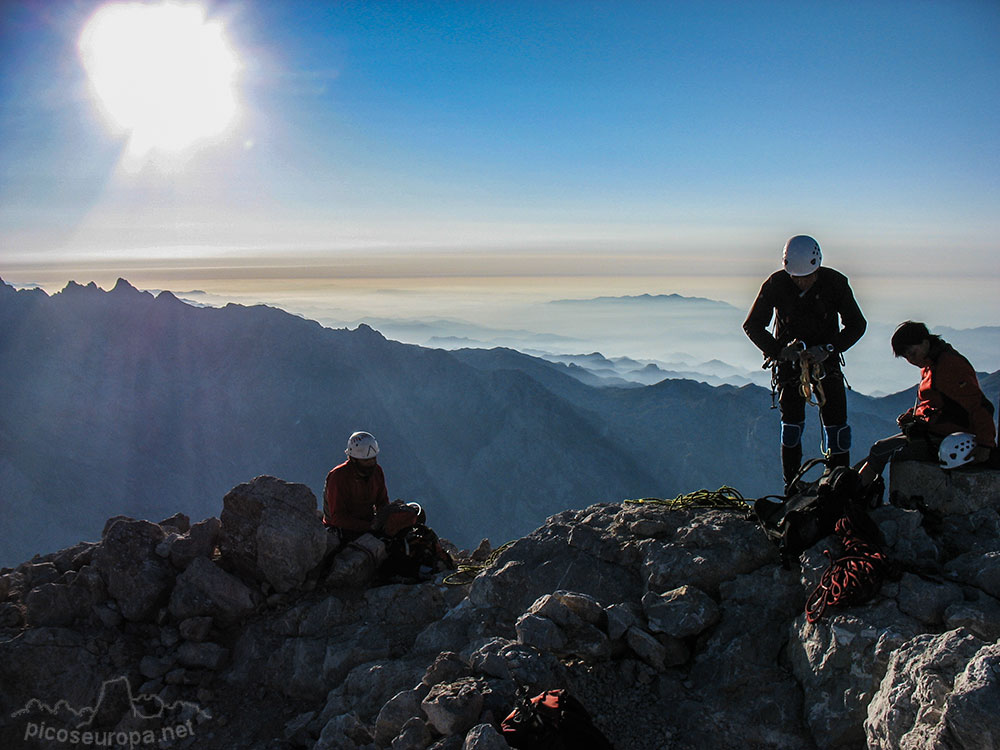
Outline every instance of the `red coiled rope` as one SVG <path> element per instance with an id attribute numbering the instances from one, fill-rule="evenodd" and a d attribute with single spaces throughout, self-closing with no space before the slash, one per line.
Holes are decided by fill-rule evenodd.
<path id="1" fill-rule="evenodd" d="M 819 620 L 828 606 L 863 604 L 878 593 L 888 568 L 888 560 L 878 547 L 856 536 L 851 516 L 845 516 L 836 523 L 835 530 L 842 541 L 845 554 L 835 561 L 829 549 L 823 551 L 830 560 L 830 565 L 823 574 L 820 581 L 807 600 L 805 607 L 807 622 L 814 623 Z"/>

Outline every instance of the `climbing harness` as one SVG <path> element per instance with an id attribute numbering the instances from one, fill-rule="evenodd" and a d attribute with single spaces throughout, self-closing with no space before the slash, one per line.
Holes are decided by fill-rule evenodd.
<path id="1" fill-rule="evenodd" d="M 679 495 L 671 499 L 663 499 L 651 497 L 638 499 L 630 499 L 623 501 L 628 504 L 664 505 L 673 510 L 696 508 L 731 509 L 745 511 L 750 510 L 752 501 L 745 499 L 739 491 L 729 486 L 724 486 L 714 491 L 703 489 L 688 493 Z"/>
<path id="2" fill-rule="evenodd" d="M 821 409 L 825 406 L 826 400 L 823 388 L 822 381 L 826 374 L 821 363 L 811 362 L 805 357 L 800 357 L 800 382 L 799 389 L 801 394 L 808 404 L 816 406 Z"/>
<path id="3" fill-rule="evenodd" d="M 827 607 L 841 605 L 855 605 L 865 603 L 877 594 L 886 575 L 889 571 L 889 561 L 877 546 L 864 540 L 857 535 L 852 518 L 847 514 L 836 523 L 835 529 L 843 544 L 845 554 L 835 560 L 829 549 L 823 551 L 831 562 L 807 600 L 805 607 L 806 620 L 810 623 L 815 623 L 822 617 Z"/>
<path id="4" fill-rule="evenodd" d="M 459 564 L 455 572 L 450 574 L 443 579 L 443 583 L 449 585 L 465 585 L 469 583 L 494 563 L 501 553 L 514 544 L 514 539 L 502 545 L 494 550 L 483 563 L 478 564 L 474 563 L 467 563 Z"/>
<path id="5" fill-rule="evenodd" d="M 821 410 L 826 404 L 826 398 L 823 386 L 823 382 L 827 374 L 823 363 L 812 361 L 811 357 L 807 356 L 804 347 L 799 353 L 799 374 L 797 380 L 798 391 L 807 404 L 815 406 Z M 780 388 L 783 383 L 791 385 L 791 380 L 782 381 L 778 374 L 779 366 L 779 360 L 772 358 L 766 358 L 761 369 L 771 369 L 771 409 L 777 409 L 777 395 Z M 821 424 L 820 449 L 822 455 L 828 455 L 828 446 L 826 437 Z M 850 388 L 845 376 L 844 380 L 846 388 Z M 843 357 L 841 353 L 838 360 L 843 364 Z"/>

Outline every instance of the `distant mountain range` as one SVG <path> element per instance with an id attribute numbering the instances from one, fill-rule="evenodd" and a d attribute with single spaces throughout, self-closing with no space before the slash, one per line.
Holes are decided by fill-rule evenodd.
<path id="1" fill-rule="evenodd" d="M 740 312 L 738 309 L 726 302 L 699 297 L 688 297 L 674 293 L 653 295 L 647 293 L 641 295 L 607 296 L 583 299 L 560 299 L 549 302 L 550 305 L 565 306 L 570 305 L 592 307 L 597 306 L 612 307 L 633 306 L 640 305 L 644 306 L 655 305 L 659 306 L 688 307 L 693 305 L 731 311 Z"/>
<path id="2" fill-rule="evenodd" d="M 432 527 L 461 546 L 473 546 L 484 536 L 497 543 L 526 534 L 552 513 L 606 499 L 675 494 L 729 484 L 751 497 L 778 491 L 777 412 L 770 410 L 770 391 L 754 385 L 714 387 L 691 380 L 668 379 L 649 386 L 607 387 L 582 382 L 581 374 L 602 366 L 600 355 L 589 356 L 586 370 L 574 359 L 554 362 L 502 348 L 446 351 L 392 342 L 365 324 L 351 330 L 330 328 L 268 306 L 193 307 L 166 291 L 153 296 L 120 280 L 112 291 L 71 283 L 57 295 L 0 284 L 0 488 L 3 494 L 0 565 L 7 565 L 87 539 L 97 539 L 107 517 L 119 514 L 156 520 L 179 509 L 196 520 L 221 513 L 221 497 L 234 485 L 265 473 L 308 484 L 320 498 L 325 473 L 342 459 L 347 435 L 361 428 L 376 434 L 391 496 L 422 501 Z M 895 431 L 894 418 L 913 394 L 875 399 L 850 394 L 857 456 L 874 440 Z M 805 444 L 815 447 L 821 434 L 811 414 Z M 617 361 L 615 367 L 647 368 L 652 380 L 661 374 L 640 361 Z"/>

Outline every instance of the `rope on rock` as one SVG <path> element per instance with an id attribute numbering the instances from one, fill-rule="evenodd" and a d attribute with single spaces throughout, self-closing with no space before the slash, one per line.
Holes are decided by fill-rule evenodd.
<path id="1" fill-rule="evenodd" d="M 688 493 L 679 495 L 671 499 L 663 499 L 651 497 L 647 498 L 624 500 L 626 504 L 664 505 L 673 510 L 693 508 L 732 509 L 746 511 L 751 507 L 751 501 L 744 498 L 739 491 L 729 486 L 724 486 L 714 491 L 703 489 Z"/>
<path id="2" fill-rule="evenodd" d="M 442 580 L 445 585 L 465 585 L 469 583 L 494 563 L 501 553 L 514 544 L 515 539 L 504 544 L 492 551 L 485 561 L 481 563 L 464 563 L 458 565 L 456 571 L 450 574 Z"/>
<path id="3" fill-rule="evenodd" d="M 889 561 L 877 547 L 856 535 L 854 524 L 849 516 L 845 516 L 836 523 L 835 530 L 842 540 L 845 554 L 835 560 L 829 549 L 823 551 L 831 562 L 807 600 L 805 610 L 807 622 L 814 623 L 818 621 L 828 607 L 840 605 L 851 606 L 865 603 L 877 594 L 889 569 Z"/>

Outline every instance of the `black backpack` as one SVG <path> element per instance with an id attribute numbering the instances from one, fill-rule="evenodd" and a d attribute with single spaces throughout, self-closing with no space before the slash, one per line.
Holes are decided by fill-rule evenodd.
<path id="1" fill-rule="evenodd" d="M 802 466 L 791 484 L 793 491 L 789 496 L 767 496 L 754 501 L 754 512 L 759 524 L 769 538 L 778 548 L 784 567 L 789 568 L 801 553 L 832 533 L 838 520 L 850 514 L 866 537 L 879 538 L 878 530 L 865 511 L 871 500 L 880 498 L 882 493 L 881 478 L 868 488 L 862 488 L 859 473 L 851 467 L 827 467 L 819 479 L 805 483 L 802 478 L 815 465 L 826 464 L 825 458 L 811 459 Z"/>
<path id="2" fill-rule="evenodd" d="M 383 577 L 393 579 L 421 580 L 433 577 L 436 573 L 448 569 L 455 569 L 455 563 L 441 545 L 437 534 L 429 527 L 420 522 L 398 531 L 387 543 L 387 557 L 380 569 L 380 573 Z"/>
<path id="3" fill-rule="evenodd" d="M 564 689 L 547 690 L 529 700 L 527 690 L 521 689 L 519 693 L 519 704 L 501 723 L 502 736 L 510 747 L 520 750 L 613 750 L 611 743 L 593 724 L 590 714 L 582 704 Z"/>

